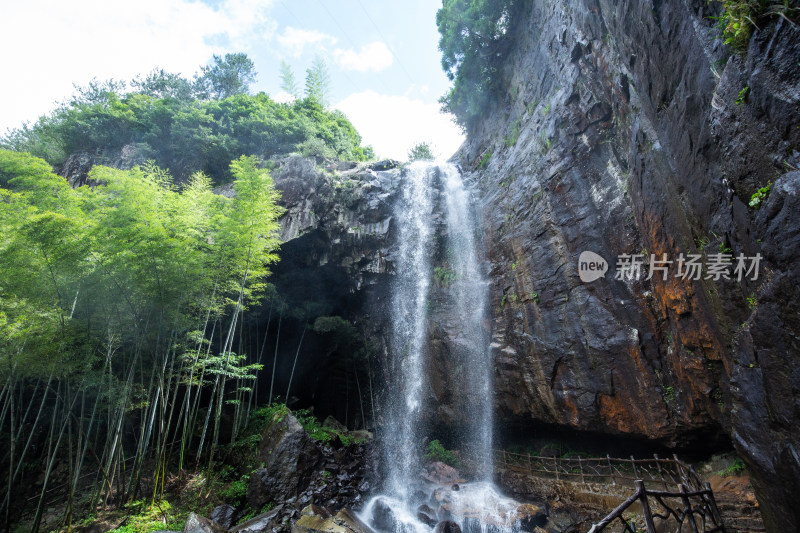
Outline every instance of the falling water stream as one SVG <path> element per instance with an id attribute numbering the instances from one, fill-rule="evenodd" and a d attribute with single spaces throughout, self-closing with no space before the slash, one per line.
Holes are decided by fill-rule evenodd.
<path id="1" fill-rule="evenodd" d="M 489 351 L 489 334 L 484 326 L 488 286 L 479 261 L 476 219 L 470 195 L 456 167 L 447 163 L 417 163 L 407 167 L 400 197 L 394 211 L 399 247 L 396 263 L 396 282 L 393 290 L 390 371 L 392 383 L 384 409 L 386 429 L 381 437 L 384 464 L 387 474 L 382 493 L 372 497 L 360 516 L 380 532 L 429 533 L 434 527 L 430 520 L 423 521 L 419 514 L 420 506 L 428 506 L 434 519 L 456 522 L 464 532 L 519 532 L 518 503 L 501 495 L 492 483 L 492 368 Z M 462 371 L 458 382 L 452 385 L 459 390 L 464 428 L 458 447 L 471 466 L 472 482 L 441 486 L 421 480 L 423 444 L 428 436 L 425 424 L 425 398 L 429 396 L 430 386 L 426 373 L 428 325 L 434 269 L 433 260 L 442 245 L 449 274 L 451 350 Z"/>

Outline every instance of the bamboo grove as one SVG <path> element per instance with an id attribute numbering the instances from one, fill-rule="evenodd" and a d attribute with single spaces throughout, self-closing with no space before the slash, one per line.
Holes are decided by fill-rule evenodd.
<path id="1" fill-rule="evenodd" d="M 0 150 L 0 439 L 0 479 L 6 480 L 0 509 L 7 528 L 16 487 L 37 484 L 35 531 L 39 526 L 47 493 L 57 476 L 61 484 L 67 479 L 68 522 L 75 492 L 93 486 L 92 502 L 120 502 L 149 495 L 138 493 L 142 477 L 148 477 L 155 493 L 162 490 L 168 461 L 183 468 L 211 465 L 218 447 L 233 440 L 246 422 L 252 402 L 251 384 L 261 365 L 249 364 L 238 337 L 243 313 L 266 293 L 269 266 L 277 260 L 279 199 L 269 174 L 254 157 L 241 157 L 230 164 L 234 193 L 231 198 L 212 192 L 210 179 L 198 172 L 179 189 L 166 172 L 151 163 L 128 171 L 96 166 L 89 176 L 97 186 L 72 189 L 45 161 L 24 153 Z M 233 423 L 220 424 L 224 411 Z"/>

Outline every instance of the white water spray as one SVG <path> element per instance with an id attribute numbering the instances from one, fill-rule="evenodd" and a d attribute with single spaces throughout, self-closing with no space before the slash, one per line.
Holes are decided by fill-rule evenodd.
<path id="1" fill-rule="evenodd" d="M 469 194 L 457 169 L 451 164 L 414 163 L 407 168 L 401 197 L 394 211 L 400 250 L 396 262 L 396 283 L 393 290 L 390 377 L 392 389 L 384 407 L 385 423 L 381 438 L 387 476 L 383 493 L 371 499 L 360 516 L 380 531 L 396 533 L 430 533 L 432 526 L 419 519 L 418 506 L 422 504 L 435 508 L 433 519 L 456 521 L 465 532 L 511 532 L 520 530 L 519 503 L 500 495 L 492 483 L 492 367 L 489 350 L 489 333 L 485 326 L 488 285 L 480 266 L 476 219 Z M 458 446 L 473 467 L 475 482 L 463 484 L 459 487 L 441 487 L 421 481 L 421 444 L 425 439 L 424 410 L 430 387 L 426 373 L 426 344 L 428 333 L 429 298 L 433 275 L 433 259 L 442 243 L 445 247 L 444 260 L 451 274 L 448 286 L 453 314 L 450 324 L 451 352 L 466 377 L 457 385 L 462 401 L 460 407 L 464 430 Z M 437 228 L 444 237 L 444 242 L 437 242 Z"/>

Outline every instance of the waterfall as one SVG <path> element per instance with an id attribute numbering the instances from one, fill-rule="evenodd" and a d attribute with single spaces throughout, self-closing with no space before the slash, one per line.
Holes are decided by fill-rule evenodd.
<path id="1" fill-rule="evenodd" d="M 389 468 L 387 487 L 389 491 L 405 500 L 414 474 L 419 471 L 419 445 L 421 438 L 422 395 L 424 383 L 424 357 L 428 295 L 431 282 L 431 254 L 435 231 L 433 226 L 434 190 L 432 183 L 435 176 L 431 166 L 417 163 L 410 166 L 400 199 L 394 213 L 397 226 L 399 246 L 396 265 L 396 280 L 393 290 L 391 343 L 393 352 L 391 373 L 393 381 L 387 404 L 387 420 L 391 429 L 382 436 L 385 463 Z"/>
<path id="2" fill-rule="evenodd" d="M 383 411 L 384 418 L 380 435 L 383 463 L 387 473 L 382 493 L 373 497 L 360 515 L 378 531 L 397 533 L 429 533 L 438 520 L 458 521 L 463 531 L 518 531 L 525 517 L 519 514 L 520 504 L 499 494 L 492 483 L 492 366 L 489 350 L 489 332 L 485 326 L 488 284 L 481 268 L 478 229 L 470 195 L 457 169 L 448 163 L 433 164 L 416 162 L 405 169 L 400 197 L 394 209 L 398 250 L 395 262 L 395 281 L 392 294 L 388 392 Z M 457 486 L 440 486 L 421 480 L 423 444 L 428 437 L 425 410 L 437 407 L 425 404 L 433 397 L 427 375 L 429 322 L 436 256 L 447 268 L 447 320 L 449 351 L 464 377 L 452 386 L 458 389 L 463 430 L 457 446 L 470 465 L 475 481 Z M 419 509 L 439 508 L 424 521 Z"/>
<path id="3" fill-rule="evenodd" d="M 483 324 L 486 317 L 486 304 L 488 297 L 486 276 L 480 270 L 476 237 L 477 229 L 469 194 L 464 185 L 459 172 L 453 165 L 448 164 L 441 167 L 444 180 L 444 189 L 446 204 L 446 229 L 448 237 L 448 258 L 456 275 L 452 287 L 455 294 L 454 312 L 460 325 L 459 348 L 462 363 L 466 371 L 466 390 L 464 410 L 469 415 L 463 442 L 464 448 L 468 449 L 475 466 L 477 478 L 489 482 L 493 475 L 492 458 L 492 438 L 493 412 L 492 367 L 489 349 L 489 336 Z"/>

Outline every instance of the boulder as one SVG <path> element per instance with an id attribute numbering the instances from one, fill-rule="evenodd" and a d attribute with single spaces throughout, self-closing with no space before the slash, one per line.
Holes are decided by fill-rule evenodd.
<path id="1" fill-rule="evenodd" d="M 252 507 L 257 509 L 272 501 L 283 501 L 299 494 L 306 488 L 322 455 L 316 444 L 291 413 L 285 410 L 276 414 L 272 422 L 264 431 L 259 449 L 259 459 L 265 466 L 256 470 L 251 475 L 247 493 L 247 500 Z"/>
<path id="2" fill-rule="evenodd" d="M 417 518 L 423 523 L 430 527 L 434 527 L 438 523 L 436 511 L 426 504 L 422 504 L 417 509 Z"/>
<path id="3" fill-rule="evenodd" d="M 442 462 L 436 461 L 428 464 L 425 468 L 421 475 L 422 478 L 432 483 L 443 485 L 451 484 L 456 481 L 460 481 L 461 477 L 458 471 L 454 468 Z"/>
<path id="4" fill-rule="evenodd" d="M 227 533 L 227 529 L 214 521 L 191 512 L 184 527 L 183 533 Z"/>
<path id="5" fill-rule="evenodd" d="M 450 521 L 442 521 L 435 525 L 434 533 L 462 533 L 460 526 L 456 522 Z"/>
<path id="6" fill-rule="evenodd" d="M 346 432 L 347 428 L 335 418 L 332 416 L 327 416 L 323 422 L 323 426 L 336 430 Z"/>
<path id="7" fill-rule="evenodd" d="M 544 526 L 547 522 L 547 514 L 539 507 L 535 505 L 526 503 L 517 507 L 516 512 L 516 520 L 517 524 L 514 526 L 524 531 L 530 531 L 539 526 Z"/>
<path id="8" fill-rule="evenodd" d="M 265 513 L 259 515 L 231 529 L 229 533 L 260 533 L 264 531 L 268 531 L 280 524 L 282 516 L 283 506 L 279 505 L 273 509 Z"/>
<path id="9" fill-rule="evenodd" d="M 385 160 L 379 161 L 372 164 L 371 169 L 377 171 L 384 171 L 399 167 L 399 162 L 395 160 L 389 159 Z"/>
<path id="10" fill-rule="evenodd" d="M 373 527 L 381 531 L 396 531 L 397 529 L 398 521 L 393 511 L 389 505 L 381 499 L 379 499 L 373 505 L 371 521 Z"/>
<path id="11" fill-rule="evenodd" d="M 224 504 L 216 507 L 212 512 L 209 518 L 221 525 L 225 528 L 229 528 L 233 525 L 236 512 L 236 508 L 228 504 Z"/>
<path id="12" fill-rule="evenodd" d="M 315 505 L 309 505 L 301 511 L 301 516 L 292 527 L 292 533 L 372 533 L 372 530 L 357 518 L 352 512 L 347 509 L 340 510 L 335 516 L 331 516 L 330 512 L 325 509 Z"/>
<path id="13" fill-rule="evenodd" d="M 359 430 L 350 431 L 349 434 L 352 437 L 357 440 L 366 442 L 372 440 L 374 436 L 372 432 L 363 429 Z"/>

